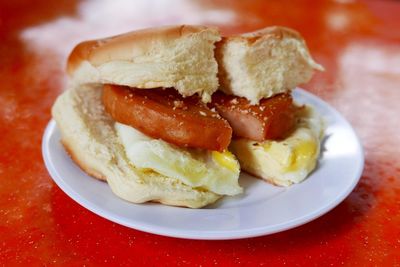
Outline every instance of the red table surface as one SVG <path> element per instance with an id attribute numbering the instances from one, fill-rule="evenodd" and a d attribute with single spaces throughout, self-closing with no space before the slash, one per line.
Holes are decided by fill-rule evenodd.
<path id="1" fill-rule="evenodd" d="M 337 266 L 400 266 L 400 29 L 400 2 L 396 1 L 212 1 L 53 1 L 18 1 L 0 2 L 0 213 L 0 265 L 54 265 L 136 265 L 252 265 L 287 266 L 294 265 Z M 249 239 L 225 241 L 200 241 L 169 238 L 146 233 L 124 227 L 97 216 L 76 203 L 58 188 L 49 176 L 41 157 L 41 140 L 44 129 L 50 118 L 50 108 L 57 95 L 63 90 L 66 77 L 64 72 L 65 58 L 75 43 L 85 39 L 120 33 L 131 29 L 163 24 L 186 23 L 219 25 L 225 34 L 249 31 L 271 25 L 283 25 L 295 28 L 302 33 L 315 59 L 326 67 L 326 72 L 316 74 L 311 82 L 303 86 L 339 110 L 351 123 L 362 140 L 366 160 L 362 178 L 354 191 L 339 205 L 329 213 L 301 227 L 273 235 Z"/>

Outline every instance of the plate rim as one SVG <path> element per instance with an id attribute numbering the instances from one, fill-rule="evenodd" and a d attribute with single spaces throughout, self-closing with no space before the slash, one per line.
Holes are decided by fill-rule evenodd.
<path id="1" fill-rule="evenodd" d="M 330 211 L 338 205 L 351 193 L 358 183 L 361 177 L 364 168 L 365 160 L 364 150 L 359 137 L 351 124 L 347 121 L 345 117 L 341 114 L 328 103 L 317 96 L 301 88 L 293 89 L 305 97 L 314 101 L 323 103 L 329 112 L 340 118 L 354 135 L 357 144 L 357 151 L 359 151 L 359 165 L 351 184 L 334 199 L 324 206 L 304 215 L 288 221 L 263 227 L 225 231 L 221 230 L 179 230 L 161 226 L 144 224 L 136 221 L 129 221 L 118 215 L 114 214 L 83 197 L 78 193 L 67 183 L 64 180 L 55 167 L 53 166 L 49 157 L 49 141 L 56 128 L 56 123 L 52 118 L 47 125 L 42 138 L 42 156 L 46 167 L 52 179 L 62 191 L 80 205 L 97 215 L 103 218 L 126 227 L 141 231 L 159 235 L 177 238 L 200 240 L 224 240 L 248 238 L 273 234 L 295 228 L 318 218 Z M 132 203 L 132 205 L 141 205 L 137 204 Z"/>

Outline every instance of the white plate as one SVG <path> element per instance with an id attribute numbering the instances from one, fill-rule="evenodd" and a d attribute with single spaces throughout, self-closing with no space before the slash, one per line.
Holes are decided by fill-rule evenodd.
<path id="1" fill-rule="evenodd" d="M 364 160 L 362 148 L 359 140 L 349 123 L 336 111 L 320 99 L 301 89 L 296 89 L 293 94 L 297 102 L 312 104 L 326 121 L 327 125 L 322 155 L 320 159 L 318 168 L 302 183 L 286 188 L 273 186 L 252 177 L 244 173 L 241 174 L 240 183 L 244 188 L 244 194 L 236 197 L 226 197 L 211 206 L 201 209 L 192 209 L 166 206 L 152 203 L 140 204 L 135 204 L 127 202 L 114 195 L 106 183 L 92 178 L 84 173 L 73 163 L 60 144 L 60 133 L 54 121 L 49 122 L 43 138 L 42 149 L 45 163 L 53 179 L 62 190 L 81 205 L 102 217 L 128 227 L 156 234 L 174 237 L 197 239 L 233 239 L 251 237 L 270 234 L 286 230 L 306 223 L 324 214 L 336 206 L 353 190 L 359 179 L 363 168 Z"/>

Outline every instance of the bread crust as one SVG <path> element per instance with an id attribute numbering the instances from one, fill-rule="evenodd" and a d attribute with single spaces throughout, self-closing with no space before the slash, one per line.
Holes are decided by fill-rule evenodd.
<path id="1" fill-rule="evenodd" d="M 99 180 L 107 182 L 107 178 L 101 173 L 96 170 L 91 168 L 91 167 L 80 160 L 78 155 L 76 155 L 76 149 L 72 148 L 72 147 L 68 142 L 66 139 L 61 139 L 60 141 L 67 153 L 74 162 L 75 164 L 79 166 L 81 170 L 85 172 L 89 175 Z"/>
<path id="2" fill-rule="evenodd" d="M 168 26 L 138 30 L 102 39 L 85 41 L 77 45 L 72 51 L 68 58 L 67 65 L 67 73 L 72 75 L 79 65 L 85 61 L 89 61 L 93 66 L 98 66 L 111 60 L 125 60 L 127 55 L 144 54 L 149 51 L 149 47 L 153 41 L 154 42 L 168 43 L 182 37 L 206 31 L 210 31 L 215 34 L 219 35 L 218 29 L 214 27 L 187 25 L 180 25 L 176 26 Z"/>
<path id="3" fill-rule="evenodd" d="M 239 39 L 244 40 L 249 43 L 251 44 L 261 39 L 271 38 L 281 40 L 285 38 L 293 38 L 298 40 L 302 42 L 304 42 L 304 40 L 300 34 L 300 33 L 292 29 L 286 27 L 278 26 L 270 26 L 272 27 L 267 27 L 262 29 L 247 33 L 245 33 L 240 35 L 236 35 L 225 38 L 223 36 L 222 41 L 229 39 Z"/>

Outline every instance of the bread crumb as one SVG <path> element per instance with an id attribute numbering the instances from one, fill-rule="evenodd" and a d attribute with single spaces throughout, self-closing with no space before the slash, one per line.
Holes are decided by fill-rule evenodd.
<path id="1" fill-rule="evenodd" d="M 184 105 L 183 101 L 178 100 L 174 100 L 173 103 L 174 104 L 174 108 L 183 108 L 184 106 Z"/>
<path id="2" fill-rule="evenodd" d="M 230 100 L 230 103 L 233 104 L 238 104 L 238 100 L 236 98 L 232 98 L 234 99 Z"/>

